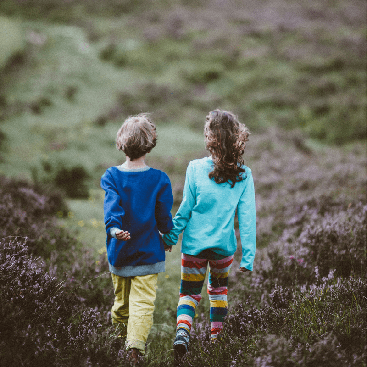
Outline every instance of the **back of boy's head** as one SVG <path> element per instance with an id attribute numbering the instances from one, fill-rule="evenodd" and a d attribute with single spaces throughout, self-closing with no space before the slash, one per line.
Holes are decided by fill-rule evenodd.
<path id="1" fill-rule="evenodd" d="M 157 137 L 155 124 L 152 121 L 148 113 L 142 113 L 137 115 L 128 117 L 120 128 L 117 133 L 116 145 L 117 149 L 123 151 L 131 160 L 135 160 L 150 152 L 156 145 Z"/>

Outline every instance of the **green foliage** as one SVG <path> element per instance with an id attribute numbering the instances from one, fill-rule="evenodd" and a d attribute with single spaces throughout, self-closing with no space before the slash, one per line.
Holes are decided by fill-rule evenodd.
<path id="1" fill-rule="evenodd" d="M 32 173 L 34 182 L 53 186 L 65 193 L 68 198 L 88 198 L 89 196 L 87 181 L 90 176 L 85 167 L 81 165 L 72 166 L 64 161 L 52 160 L 47 159 L 41 161 L 39 167 L 33 167 Z"/>
<path id="2" fill-rule="evenodd" d="M 77 17 L 85 13 L 95 15 L 99 15 L 101 12 L 105 15 L 114 15 L 134 11 L 138 11 L 144 3 L 144 0 L 138 0 L 133 3 L 127 0 L 106 0 L 103 5 L 92 0 L 70 0 L 66 2 L 62 2 L 54 0 L 26 0 L 28 1 L 14 3 L 14 1 L 8 0 L 1 1 L 0 10 L 9 15 L 20 14 L 34 19 L 45 17 L 53 21 L 60 21 L 67 22 L 70 18 Z"/>
<path id="3" fill-rule="evenodd" d="M 24 34 L 21 28 L 17 22 L 5 17 L 1 16 L 0 17 L 0 71 L 9 63 L 11 62 L 11 59 L 20 54 L 24 51 L 25 43 Z"/>
<path id="4" fill-rule="evenodd" d="M 286 129 L 300 128 L 304 136 L 330 143 L 343 144 L 366 137 L 365 54 L 363 4 L 357 0 L 350 7 L 339 1 L 329 9 L 329 5 L 321 1 L 300 4 L 292 1 L 285 7 L 283 0 L 272 2 L 274 11 L 268 15 L 268 3 L 248 4 L 238 1 L 229 1 L 219 5 L 215 0 L 208 0 L 197 5 L 187 1 L 144 1 L 130 2 L 110 0 L 103 2 L 73 0 L 66 3 L 52 0 L 44 2 L 35 0 L 19 3 L 1 1 L 0 8 L 6 14 L 19 17 L 28 41 L 24 60 L 15 68 L 11 68 L 2 75 L 1 116 L 5 120 L 2 129 L 8 142 L 2 148 L 19 146 L 16 152 L 8 149 L 6 162 L 1 164 L 3 170 L 15 172 L 24 170 L 16 156 L 31 157 L 48 153 L 61 145 L 70 158 L 90 149 L 89 157 L 98 145 L 98 157 L 109 155 L 105 137 L 130 114 L 151 111 L 158 124 L 181 125 L 201 132 L 207 111 L 217 107 L 233 110 L 255 132 L 276 125 Z M 76 139 L 75 126 L 90 123 L 94 144 L 70 142 Z M 62 140 L 54 133 L 54 141 L 34 131 L 51 126 L 63 127 Z M 175 137 L 169 135 L 170 145 Z M 24 135 L 21 145 L 17 140 Z M 88 164 L 88 169 L 93 170 L 92 164 Z"/>
<path id="5" fill-rule="evenodd" d="M 68 197 L 73 198 L 88 198 L 89 195 L 85 181 L 89 176 L 84 167 L 80 165 L 79 166 L 73 167 L 69 169 L 64 167 L 60 168 L 57 172 L 54 180 L 56 187 L 63 189 L 66 193 Z"/>

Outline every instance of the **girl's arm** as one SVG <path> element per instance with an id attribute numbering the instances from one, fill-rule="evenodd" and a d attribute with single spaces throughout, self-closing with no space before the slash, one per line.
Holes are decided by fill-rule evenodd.
<path id="1" fill-rule="evenodd" d="M 108 171 L 102 176 L 100 186 L 105 190 L 104 209 L 104 218 L 107 235 L 112 236 L 115 238 L 119 238 L 117 236 L 121 230 L 122 226 L 122 219 L 125 214 L 125 212 L 123 208 L 120 204 L 121 199 L 118 193 L 113 179 L 110 173 Z"/>
<path id="2" fill-rule="evenodd" d="M 195 198 L 195 190 L 193 182 L 193 169 L 191 163 L 190 163 L 187 169 L 183 193 L 183 199 L 177 212 L 173 220 L 173 228 L 169 233 L 164 235 L 163 239 L 168 246 L 176 245 L 178 241 L 178 238 L 181 232 L 185 229 L 188 222 L 191 216 L 191 213 L 196 201 Z"/>
<path id="3" fill-rule="evenodd" d="M 242 247 L 242 259 L 240 264 L 240 268 L 244 268 L 251 271 L 253 270 L 253 265 L 256 249 L 256 213 L 255 196 L 254 183 L 251 171 L 248 169 L 245 189 L 240 198 L 237 208 L 237 212 L 239 224 L 239 228 Z"/>
<path id="4" fill-rule="evenodd" d="M 158 230 L 162 233 L 169 233 L 173 226 L 172 219 L 171 211 L 173 203 L 172 187 L 169 178 L 164 172 L 162 175 L 163 179 L 163 184 L 157 196 L 155 212 L 155 216 L 157 224 Z"/>

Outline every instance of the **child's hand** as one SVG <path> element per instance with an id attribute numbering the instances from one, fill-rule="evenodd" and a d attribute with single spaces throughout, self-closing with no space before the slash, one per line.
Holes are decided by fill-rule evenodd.
<path id="1" fill-rule="evenodd" d="M 172 246 L 169 246 L 164 243 L 164 247 L 165 251 L 172 252 Z"/>
<path id="2" fill-rule="evenodd" d="M 126 241 L 130 239 L 131 237 L 130 238 L 130 233 L 127 231 L 123 231 L 124 230 L 120 231 L 117 231 L 115 234 L 117 239 L 120 240 Z"/>
<path id="3" fill-rule="evenodd" d="M 244 267 L 240 267 L 240 271 L 243 272 L 248 272 L 251 270 L 249 270 Z"/>

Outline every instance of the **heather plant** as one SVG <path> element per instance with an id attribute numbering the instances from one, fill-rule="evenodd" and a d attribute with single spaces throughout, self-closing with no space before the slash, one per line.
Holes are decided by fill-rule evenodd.
<path id="1" fill-rule="evenodd" d="M 307 247 L 309 251 L 305 260 L 316 264 L 321 277 L 326 276 L 330 271 L 335 270 L 337 276 L 341 276 L 348 277 L 349 275 L 365 277 L 366 271 L 366 254 L 365 249 L 367 234 L 367 206 L 360 201 L 355 206 L 350 204 L 347 210 L 333 213 L 326 213 L 322 219 L 313 219 L 306 227 L 299 237 L 300 246 Z"/>
<path id="2" fill-rule="evenodd" d="M 52 276 L 64 279 L 64 286 L 75 289 L 80 300 L 89 307 L 98 307 L 112 298 L 109 273 L 105 273 L 108 268 L 105 252 L 96 259 L 95 253 L 82 245 L 76 238 L 76 234 L 59 226 L 56 221 L 55 214 L 62 216 L 68 213 L 67 207 L 61 194 L 56 191 L 35 186 L 25 181 L 13 180 L 2 177 L 0 191 L 0 209 L 2 214 L 0 218 L 0 238 L 27 238 L 27 247 L 29 252 L 35 256 L 40 256 L 45 262 L 48 271 Z"/>
<path id="3" fill-rule="evenodd" d="M 328 154 L 321 153 L 321 164 L 312 154 L 301 152 L 289 135 L 278 132 L 276 137 L 272 136 L 273 147 L 262 136 L 253 142 L 256 148 L 247 153 L 248 164 L 257 174 L 257 195 L 259 206 L 259 237 L 268 239 L 266 248 L 258 250 L 254 273 L 240 277 L 235 273 L 230 278 L 231 300 L 222 343 L 212 345 L 209 341 L 209 323 L 207 315 L 199 313 L 196 319 L 190 351 L 185 361 L 187 365 L 259 366 L 286 365 L 315 366 L 329 363 L 362 366 L 367 353 L 363 343 L 366 338 L 365 269 L 366 204 L 363 197 L 365 179 L 361 170 L 365 161 L 357 147 L 349 154 L 340 154 L 333 148 L 333 166 Z M 6 235 L 33 233 L 28 242 L 30 252 L 40 254 L 46 258 L 41 267 L 48 276 L 56 279 L 63 295 L 73 294 L 73 298 L 67 298 L 70 306 L 75 307 L 78 316 L 72 320 L 72 325 L 97 321 L 101 324 L 90 333 L 76 327 L 81 336 L 71 338 L 75 353 L 59 344 L 54 352 L 44 351 L 52 360 L 62 350 L 69 354 L 59 365 L 68 365 L 77 352 L 76 365 L 100 365 L 117 359 L 123 363 L 125 354 L 110 325 L 108 313 L 113 297 L 105 253 L 97 256 L 88 246 L 82 249 L 73 236 L 65 230 L 55 226 L 56 221 L 49 216 L 68 212 L 60 194 L 49 195 L 32 185 L 3 178 L 1 191 L 4 228 Z M 170 301 L 157 300 L 164 308 L 149 342 L 147 366 L 168 366 L 172 360 L 171 345 L 175 319 L 175 305 Z M 153 161 L 173 177 L 177 195 L 182 189 L 182 175 L 186 166 L 186 159 L 165 161 L 153 157 Z M 339 185 L 338 175 L 347 168 L 352 191 Z M 177 283 L 172 286 L 163 283 L 163 296 L 177 292 Z M 261 237 L 268 232 L 268 223 L 273 222 L 280 229 L 266 237 Z M 269 154 L 280 160 L 288 158 L 289 165 L 278 166 L 275 160 L 269 160 Z M 50 343 L 36 327 L 37 333 L 27 335 Z M 42 304 L 46 300 L 37 294 L 26 296 Z M 22 215 L 25 230 L 16 232 Z M 269 151 L 256 156 L 267 143 Z M 61 326 L 57 332 L 64 341 L 64 330 Z M 28 359 L 41 357 L 30 357 L 36 349 L 29 348 Z M 268 172 L 272 172 L 273 185 L 269 184 Z M 344 272 L 345 266 L 346 253 L 348 261 L 348 272 Z M 316 176 L 320 185 L 311 184 Z M 240 266 L 236 258 L 233 268 Z M 11 307 L 8 301 L 2 307 Z M 328 164 L 328 171 L 322 168 Z"/>
<path id="4" fill-rule="evenodd" d="M 367 328 L 366 317 L 366 301 L 365 294 L 367 285 L 366 281 L 359 278 L 335 278 L 331 272 L 329 277 L 320 279 L 320 285 L 305 286 L 291 289 L 280 287 L 275 288 L 274 292 L 264 299 L 262 306 L 254 305 L 248 302 L 241 303 L 234 307 L 227 319 L 225 339 L 236 336 L 240 338 L 244 349 L 254 343 L 252 355 L 246 357 L 254 358 L 250 365 L 261 366 L 315 366 L 322 366 L 326 363 L 346 363 L 346 365 L 358 365 L 367 352 L 365 344 Z"/>
<path id="5" fill-rule="evenodd" d="M 52 251 L 49 261 L 47 263 L 47 268 L 49 273 L 64 280 L 64 286 L 74 291 L 80 302 L 87 307 L 97 308 L 103 312 L 106 320 L 107 308 L 114 298 L 113 289 L 111 285 L 111 277 L 108 271 L 108 265 L 106 253 L 101 254 L 96 258 L 95 253 L 80 245 L 69 248 L 67 259 L 64 253 L 56 250 Z"/>
<path id="6" fill-rule="evenodd" d="M 327 276 L 331 270 L 338 276 L 347 277 L 351 275 L 364 277 L 366 270 L 366 255 L 365 250 L 367 230 L 367 207 L 361 201 L 343 210 L 341 206 L 331 207 L 327 212 L 307 207 L 299 213 L 297 230 L 295 238 L 295 233 L 286 231 L 277 243 L 273 244 L 266 250 L 267 258 L 262 261 L 262 265 L 258 272 L 263 287 L 273 288 L 275 284 L 287 287 L 316 283 L 318 278 Z M 308 220 L 303 219 L 308 216 Z"/>
<path id="7" fill-rule="evenodd" d="M 67 250 L 77 243 L 74 237 L 64 229 L 56 225 L 55 214 L 66 215 L 67 211 L 67 207 L 60 193 L 47 187 L 35 186 L 25 181 L 19 180 L 11 180 L 1 176 L 0 199 L 0 210 L 2 214 L 0 217 L 0 237 L 16 236 L 27 237 L 30 250 L 35 255 L 48 259 L 52 251 L 57 249 L 60 253 L 60 257 L 66 258 Z"/>
<path id="8" fill-rule="evenodd" d="M 30 254 L 25 241 L 19 238 L 0 240 L 0 292 L 2 299 L 0 310 L 1 314 L 0 364 L 5 366 L 32 365 L 44 366 L 99 365 L 93 362 L 102 358 L 111 363 L 118 358 L 120 343 L 114 338 L 107 338 L 107 333 L 112 336 L 113 332 L 107 329 L 102 330 L 101 317 L 100 313 L 95 309 L 82 306 L 77 294 L 63 282 L 52 276 L 46 271 L 44 262 Z"/>

